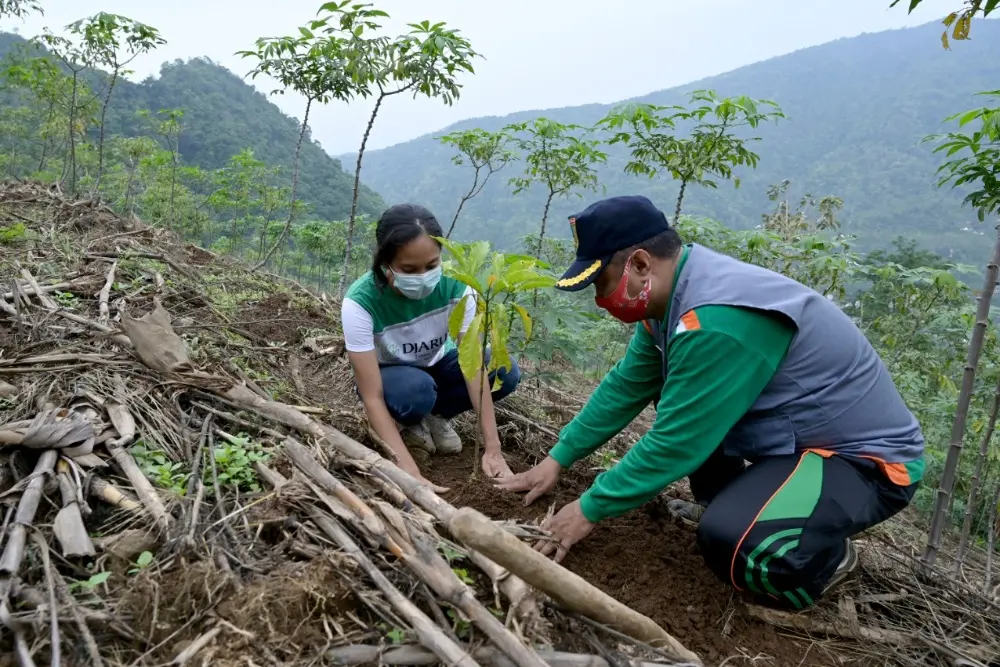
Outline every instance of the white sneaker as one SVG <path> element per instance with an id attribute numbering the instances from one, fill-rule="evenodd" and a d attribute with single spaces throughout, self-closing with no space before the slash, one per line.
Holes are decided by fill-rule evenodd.
<path id="1" fill-rule="evenodd" d="M 443 454 L 457 454 L 461 452 L 463 445 L 462 440 L 455 431 L 450 421 L 435 415 L 427 415 L 425 419 L 426 423 L 437 452 Z"/>
<path id="2" fill-rule="evenodd" d="M 404 426 L 396 422 L 400 435 L 405 445 L 409 448 L 415 448 L 433 455 L 437 448 L 425 421 L 422 421 L 413 426 Z"/>

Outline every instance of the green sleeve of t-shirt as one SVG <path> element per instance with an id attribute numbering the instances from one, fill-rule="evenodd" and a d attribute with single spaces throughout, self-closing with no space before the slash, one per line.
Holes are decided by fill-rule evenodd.
<path id="1" fill-rule="evenodd" d="M 795 332 L 794 325 L 778 315 L 730 306 L 704 306 L 683 317 L 684 330 L 672 336 L 668 349 L 668 376 L 659 398 L 654 425 L 613 468 L 601 474 L 581 498 L 581 511 L 591 523 L 622 514 L 649 501 L 668 485 L 696 471 L 720 445 L 724 437 L 755 401 L 781 363 Z"/>
<path id="2" fill-rule="evenodd" d="M 590 454 L 627 426 L 639 413 L 658 396 L 663 386 L 661 371 L 662 364 L 661 355 L 650 334 L 643 326 L 638 325 L 623 357 L 602 380 L 577 416 L 564 427 L 557 443 L 548 454 L 566 469 L 580 459 Z"/>

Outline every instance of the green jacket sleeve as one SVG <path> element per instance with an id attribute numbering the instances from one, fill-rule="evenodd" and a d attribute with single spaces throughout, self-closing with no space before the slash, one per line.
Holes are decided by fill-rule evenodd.
<path id="1" fill-rule="evenodd" d="M 624 356 L 603 379 L 576 417 L 564 427 L 556 444 L 548 454 L 566 469 L 580 459 L 590 454 L 627 426 L 642 410 L 656 398 L 662 388 L 661 355 L 651 336 L 642 325 L 638 325 Z"/>
<path id="2" fill-rule="evenodd" d="M 613 468 L 599 476 L 581 499 L 581 511 L 592 522 L 620 515 L 649 501 L 665 487 L 697 470 L 718 447 L 728 432 L 745 413 L 772 377 L 788 347 L 795 328 L 763 313 L 728 307 L 711 306 L 695 311 L 701 321 L 719 322 L 721 326 L 695 328 L 673 335 L 668 348 L 669 373 L 657 405 L 657 416 L 652 429 L 643 436 Z"/>

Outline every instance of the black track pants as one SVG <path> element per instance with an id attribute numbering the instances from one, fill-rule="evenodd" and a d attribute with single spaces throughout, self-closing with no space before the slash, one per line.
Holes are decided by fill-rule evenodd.
<path id="1" fill-rule="evenodd" d="M 845 539 L 887 519 L 905 508 L 915 493 L 917 483 L 905 487 L 892 484 L 872 461 L 806 452 L 797 455 L 766 458 L 744 469 L 743 460 L 723 455 L 720 448 L 689 480 L 696 500 L 707 507 L 699 523 L 698 540 L 706 564 L 719 577 L 763 604 L 796 609 L 807 607 L 816 601 L 845 554 Z"/>

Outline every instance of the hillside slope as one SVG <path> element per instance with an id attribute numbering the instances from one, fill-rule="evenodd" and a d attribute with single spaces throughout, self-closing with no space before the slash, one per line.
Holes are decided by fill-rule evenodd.
<path id="1" fill-rule="evenodd" d="M 121 80 L 116 85 L 108 120 L 108 133 L 130 136 L 148 133 L 136 116 L 136 110 L 184 109 L 183 130 L 180 139 L 180 152 L 185 163 L 208 169 L 223 167 L 230 157 L 247 147 L 252 147 L 257 157 L 270 165 L 286 167 L 286 178 L 290 179 L 290 171 L 299 129 L 299 121 L 287 115 L 264 95 L 231 71 L 205 58 L 164 63 L 158 77 L 150 77 L 139 83 Z M 353 181 L 336 158 L 332 157 L 316 142 L 310 140 L 303 144 L 299 197 L 312 206 L 314 215 L 327 220 L 345 219 L 349 215 Z M 377 215 L 384 207 L 382 199 L 371 188 L 363 187 L 359 204 L 359 212 Z M 5 56 L 25 40 L 13 34 L 0 33 L 0 57 Z"/>
<path id="2" fill-rule="evenodd" d="M 1000 21 L 981 21 L 974 39 L 948 51 L 941 49 L 939 23 L 840 40 L 788 54 L 677 88 L 652 93 L 637 100 L 659 104 L 685 103 L 689 90 L 710 87 L 722 95 L 744 94 L 773 100 L 781 105 L 789 119 L 760 131 L 763 141 L 754 145 L 762 160 L 756 172 L 743 173 L 740 190 L 723 184 L 718 190 L 690 189 L 685 208 L 686 213 L 711 216 L 737 229 L 759 224 L 761 213 L 772 208 L 766 197 L 767 186 L 787 178 L 793 181 L 793 194 L 836 195 L 846 200 L 842 221 L 846 231 L 858 234 L 864 247 L 882 246 L 901 233 L 952 257 L 982 260 L 983 230 L 971 210 L 959 208 L 960 194 L 933 187 L 939 159 L 921 139 L 928 134 L 944 131 L 943 117 L 977 105 L 976 92 L 997 88 L 1000 80 Z M 543 115 L 563 122 L 592 125 L 615 105 L 594 105 L 524 112 L 508 116 L 471 119 L 406 143 L 367 153 L 362 178 L 391 202 L 414 200 L 427 205 L 449 220 L 462 193 L 468 188 L 470 173 L 450 163 L 451 151 L 433 138 L 459 128 L 497 129 L 507 123 Z M 516 169 L 511 167 L 466 206 L 458 237 L 481 236 L 507 244 L 526 232 L 536 230 L 543 202 L 541 191 L 513 197 L 506 182 Z M 640 179 L 623 174 L 623 153 L 615 148 L 600 178 L 608 194 L 643 193 L 672 211 L 676 185 L 666 179 Z M 565 217 L 598 195 L 586 194 L 584 200 L 560 201 L 554 206 L 551 233 L 566 236 Z"/>

